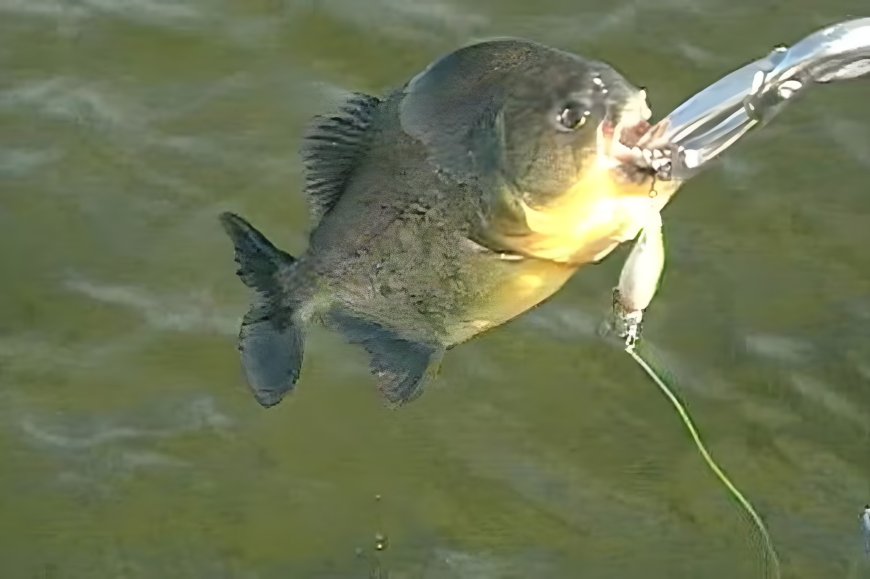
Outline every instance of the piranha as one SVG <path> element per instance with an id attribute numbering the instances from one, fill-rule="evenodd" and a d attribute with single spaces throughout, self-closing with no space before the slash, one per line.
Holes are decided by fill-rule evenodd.
<path id="1" fill-rule="evenodd" d="M 254 292 L 253 304 L 242 321 L 238 345 L 246 379 L 257 401 L 266 408 L 278 404 L 296 385 L 302 366 L 306 327 L 316 323 L 334 329 L 369 353 L 371 369 L 387 405 L 395 407 L 417 398 L 438 371 L 446 350 L 503 324 L 547 300 L 582 266 L 600 262 L 620 244 L 636 237 L 652 213 L 659 213 L 681 184 L 678 179 L 656 184 L 654 173 L 638 160 L 651 157 L 635 145 L 649 127 L 650 110 L 645 90 L 633 85 L 610 65 L 530 41 L 507 38 L 475 43 L 445 55 L 399 88 L 379 97 L 354 92 L 335 113 L 315 118 L 303 139 L 302 152 L 312 227 L 306 252 L 296 258 L 276 247 L 243 217 L 223 212 L 220 222 L 233 241 L 239 277 Z"/>

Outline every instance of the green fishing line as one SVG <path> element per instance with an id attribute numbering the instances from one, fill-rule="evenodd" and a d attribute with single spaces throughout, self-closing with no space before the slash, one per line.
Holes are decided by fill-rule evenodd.
<path id="1" fill-rule="evenodd" d="M 761 534 L 773 565 L 774 577 L 780 579 L 780 564 L 770 536 L 762 520 L 751 504 L 730 480 L 714 460 L 703 443 L 697 430 L 684 406 L 651 366 L 637 353 L 633 345 L 625 347 L 625 350 L 653 381 L 669 400 L 675 408 L 691 436 L 698 450 L 709 467 L 722 483 L 749 515 Z"/>

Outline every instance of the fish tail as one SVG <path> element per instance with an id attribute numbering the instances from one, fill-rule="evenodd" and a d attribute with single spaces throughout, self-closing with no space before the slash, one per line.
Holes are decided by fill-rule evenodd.
<path id="1" fill-rule="evenodd" d="M 298 303 L 287 289 L 298 263 L 297 259 L 275 247 L 268 239 L 243 218 L 230 212 L 220 214 L 221 224 L 234 244 L 236 261 L 239 267 L 236 273 L 245 285 L 255 291 L 250 309 L 244 317 L 239 334 L 238 345 L 247 382 L 257 402 L 266 408 L 276 405 L 293 389 L 300 375 L 304 347 L 303 322 L 298 314 Z"/>

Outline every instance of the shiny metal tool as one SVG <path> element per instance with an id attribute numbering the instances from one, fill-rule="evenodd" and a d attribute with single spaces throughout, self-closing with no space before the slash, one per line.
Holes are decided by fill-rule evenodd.
<path id="1" fill-rule="evenodd" d="M 835 24 L 811 34 L 790 47 L 778 46 L 766 56 L 732 72 L 688 99 L 648 131 L 638 143 L 647 164 L 656 171 L 658 178 L 684 180 L 696 174 L 712 160 L 739 140 L 749 131 L 766 123 L 810 86 L 870 76 L 870 18 L 861 18 Z"/>

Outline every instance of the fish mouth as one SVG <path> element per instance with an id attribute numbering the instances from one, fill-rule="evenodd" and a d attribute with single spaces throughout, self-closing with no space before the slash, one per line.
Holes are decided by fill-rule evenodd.
<path id="1" fill-rule="evenodd" d="M 642 150 L 638 145 L 642 137 L 648 132 L 652 125 L 645 119 L 639 120 L 623 120 L 615 124 L 611 121 L 604 121 L 601 126 L 605 156 L 621 163 L 643 162 L 643 155 Z"/>
<path id="2" fill-rule="evenodd" d="M 644 106 L 635 106 L 627 107 L 620 111 L 617 119 L 607 118 L 598 126 L 598 156 L 600 164 L 635 180 L 642 180 L 658 173 L 656 168 L 669 156 L 670 151 L 655 139 L 653 133 L 658 133 L 657 126 L 650 123 L 651 113 L 643 98 Z M 644 146 L 655 143 L 655 147 Z"/>

